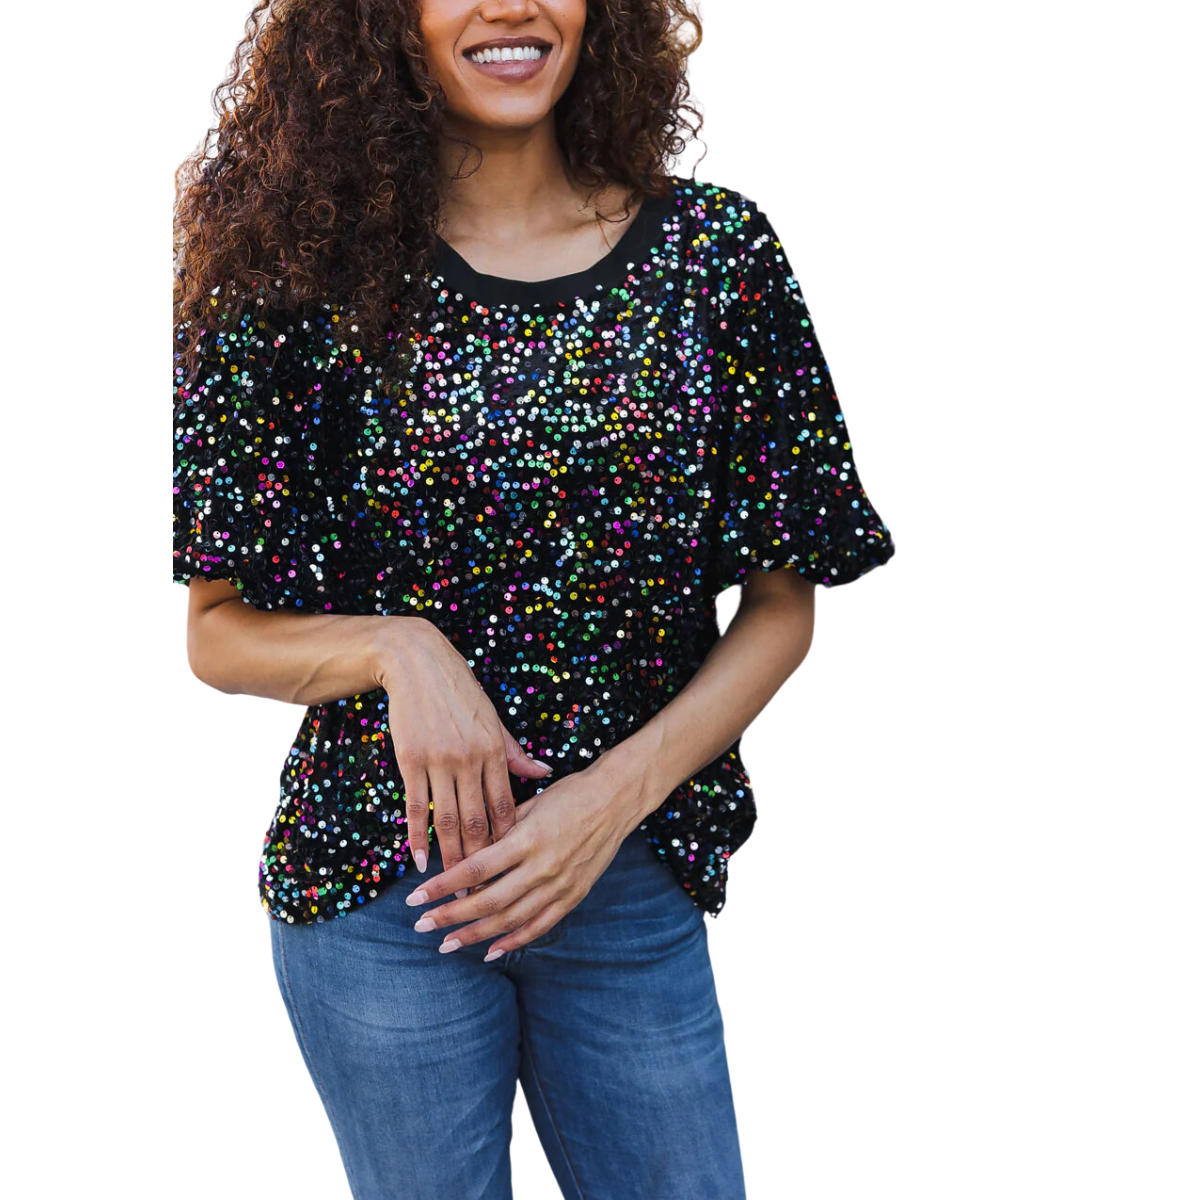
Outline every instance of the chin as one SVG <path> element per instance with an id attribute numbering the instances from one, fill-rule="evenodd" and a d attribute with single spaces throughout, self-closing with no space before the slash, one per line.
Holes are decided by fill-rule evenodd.
<path id="1" fill-rule="evenodd" d="M 493 104 L 485 107 L 481 105 L 465 113 L 454 113 L 458 120 L 467 122 L 475 126 L 499 130 L 517 130 L 534 128 L 548 117 L 552 111 L 551 107 L 543 105 L 532 106 L 527 104 Z"/>

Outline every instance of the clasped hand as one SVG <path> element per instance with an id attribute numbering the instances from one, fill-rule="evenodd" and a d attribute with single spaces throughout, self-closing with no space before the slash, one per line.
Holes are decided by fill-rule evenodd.
<path id="1" fill-rule="evenodd" d="M 519 947 L 546 932 L 580 902 L 615 855 L 621 843 L 662 797 L 648 804 L 653 786 L 638 758 L 619 748 L 610 749 L 585 770 L 569 775 L 520 805 L 514 803 L 508 774 L 543 778 L 551 768 L 528 755 L 504 725 L 462 656 L 435 626 L 417 617 L 383 618 L 380 681 L 388 693 L 389 727 L 397 765 L 405 786 L 410 851 L 419 871 L 426 870 L 431 808 L 444 868 L 408 897 L 410 905 L 432 902 L 453 894 L 459 898 L 426 913 L 415 926 L 420 932 L 472 921 L 441 944 L 444 951 L 501 934 L 488 958 Z"/>
<path id="2" fill-rule="evenodd" d="M 478 889 L 428 911 L 414 927 L 419 931 L 432 931 L 469 921 L 438 947 L 444 952 L 501 935 L 488 949 L 487 962 L 544 934 L 578 905 L 611 862 L 625 837 L 635 829 L 648 811 L 638 774 L 609 768 L 602 758 L 595 765 L 562 779 L 516 807 L 516 824 L 502 837 L 426 881 L 406 899 L 409 906 L 434 902 L 464 889 Z"/>

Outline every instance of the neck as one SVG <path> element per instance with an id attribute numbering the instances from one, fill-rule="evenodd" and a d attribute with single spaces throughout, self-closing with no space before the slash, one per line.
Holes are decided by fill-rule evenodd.
<path id="1" fill-rule="evenodd" d="M 582 215 L 586 194 L 570 180 L 556 137 L 552 114 L 533 128 L 513 129 L 454 127 L 449 132 L 467 138 L 482 150 L 482 156 L 446 139 L 438 148 L 447 187 L 442 207 L 443 235 L 451 240 L 489 237 L 517 241 L 529 234 L 561 223 L 565 212 Z M 456 170 L 470 173 L 461 178 L 453 178 Z"/>

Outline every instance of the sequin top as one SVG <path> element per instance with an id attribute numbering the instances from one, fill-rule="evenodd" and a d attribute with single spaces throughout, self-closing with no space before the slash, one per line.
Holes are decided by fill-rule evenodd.
<path id="1" fill-rule="evenodd" d="M 894 541 L 860 483 L 845 421 L 798 282 L 768 218 L 746 195 L 710 183 L 674 176 L 669 197 L 646 200 L 613 248 L 587 271 L 532 283 L 479 274 L 443 240 L 426 281 L 434 293 L 402 400 L 386 400 L 375 386 L 378 367 L 357 343 L 352 315 L 330 299 L 294 321 L 280 339 L 268 339 L 251 311 L 224 334 L 206 330 L 200 370 L 188 388 L 177 353 L 174 419 L 174 580 L 230 579 L 256 608 L 318 613 L 419 614 L 435 624 L 462 654 L 513 737 L 555 769 L 544 781 L 510 778 L 519 804 L 630 736 L 683 688 L 720 636 L 713 599 L 752 573 L 790 567 L 825 588 L 848 583 L 892 558 Z M 403 790 L 389 737 L 386 693 L 377 690 L 308 707 L 282 769 L 280 796 L 259 861 L 259 894 L 270 917 L 300 924 L 340 918 L 381 894 L 410 864 Z M 725 904 L 729 858 L 750 836 L 757 810 L 738 742 L 671 793 L 639 827 L 693 901 L 714 917 Z"/>

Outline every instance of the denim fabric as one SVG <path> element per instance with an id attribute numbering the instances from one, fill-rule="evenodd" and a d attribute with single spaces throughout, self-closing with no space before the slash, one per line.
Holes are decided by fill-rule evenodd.
<path id="1" fill-rule="evenodd" d="M 567 1200 L 672 1200 L 692 1196 L 739 1200 L 745 1195 L 735 1115 L 703 911 L 686 894 L 639 830 L 632 832 L 582 903 L 546 934 L 488 964 L 481 961 L 494 937 L 443 955 L 437 949 L 447 930 L 418 933 L 411 926 L 435 904 L 409 907 L 404 898 L 426 877 L 411 869 L 371 903 L 336 920 L 308 925 L 269 921 L 276 975 L 301 1051 L 333 1127 L 354 1200 L 511 1200 L 511 1112 L 518 1078 L 558 1184 Z M 442 869 L 440 853 L 432 846 L 428 876 Z"/>

